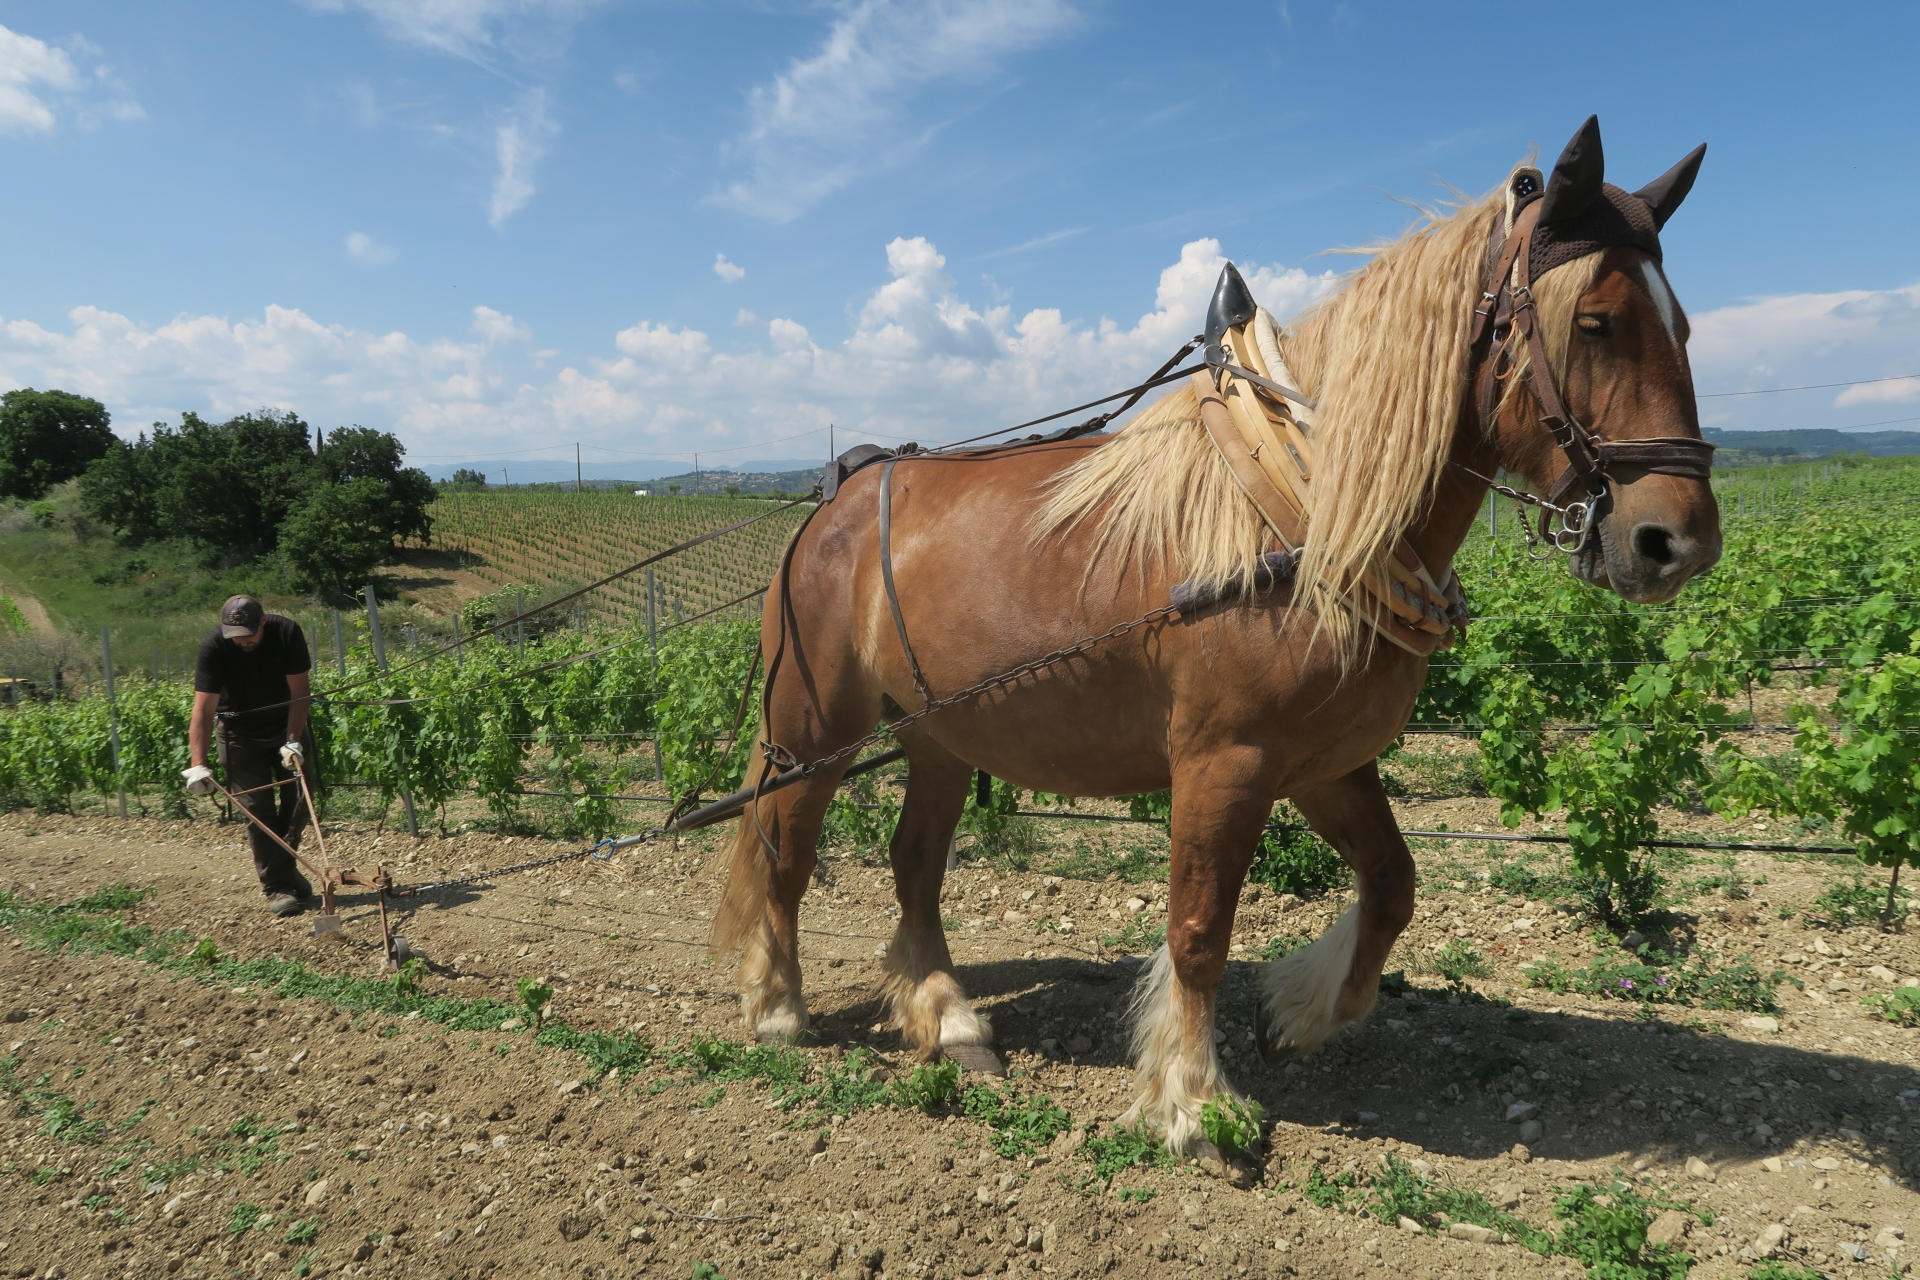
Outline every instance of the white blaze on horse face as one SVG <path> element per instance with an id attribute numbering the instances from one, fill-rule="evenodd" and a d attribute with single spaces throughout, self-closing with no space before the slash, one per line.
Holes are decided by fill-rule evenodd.
<path id="1" fill-rule="evenodd" d="M 1670 339 L 1677 344 L 1677 301 L 1666 281 L 1660 266 L 1650 258 L 1642 258 L 1640 266 L 1648 291 L 1658 310 L 1664 327 Z"/>

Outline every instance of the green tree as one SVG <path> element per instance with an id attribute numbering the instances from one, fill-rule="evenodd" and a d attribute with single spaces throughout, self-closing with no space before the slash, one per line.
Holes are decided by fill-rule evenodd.
<path id="1" fill-rule="evenodd" d="M 60 390 L 37 391 L 29 387 L 0 394 L 0 496 L 29 500 L 40 498 L 49 488 L 77 476 L 119 443 L 111 431 L 109 413 L 99 401 Z"/>
<path id="2" fill-rule="evenodd" d="M 421 470 L 401 466 L 404 448 L 394 435 L 358 426 L 338 429 L 321 443 L 317 459 L 325 479 L 336 486 L 367 479 L 385 486 L 387 531 L 389 543 L 408 537 L 430 538 L 431 520 L 427 510 L 434 499 L 433 483 Z"/>
<path id="3" fill-rule="evenodd" d="M 291 514 L 280 529 L 278 553 L 303 586 L 315 587 L 332 596 L 345 596 L 367 581 L 374 567 L 392 557 L 397 506 L 390 485 L 374 479 L 364 478 L 317 486 L 304 503 Z"/>
<path id="4" fill-rule="evenodd" d="M 455 469 L 449 486 L 456 489 L 484 489 L 488 485 L 484 474 L 475 470 L 464 468 Z"/>
<path id="5" fill-rule="evenodd" d="M 214 424 L 188 412 L 177 429 L 156 422 L 151 437 L 143 435 L 131 445 L 121 444 L 90 465 L 81 481 L 82 504 L 87 514 L 134 542 L 161 537 L 189 537 L 224 555 L 247 560 L 275 548 L 281 525 L 323 477 L 310 446 L 307 425 L 294 414 L 263 410 Z"/>

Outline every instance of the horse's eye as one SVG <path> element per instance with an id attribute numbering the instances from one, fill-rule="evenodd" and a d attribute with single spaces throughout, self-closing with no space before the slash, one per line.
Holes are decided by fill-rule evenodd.
<path id="1" fill-rule="evenodd" d="M 1603 315 L 1583 314 L 1576 317 L 1576 327 L 1583 336 L 1595 339 L 1604 339 L 1610 335 L 1611 327 L 1609 318 Z"/>

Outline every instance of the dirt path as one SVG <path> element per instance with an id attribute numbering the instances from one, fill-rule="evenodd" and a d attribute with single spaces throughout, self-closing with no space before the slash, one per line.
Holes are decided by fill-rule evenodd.
<path id="1" fill-rule="evenodd" d="M 52 638 L 58 633 L 44 606 L 35 596 L 19 591 L 0 581 L 0 595 L 4 595 L 13 600 L 35 635 L 44 638 Z"/>
<path id="2" fill-rule="evenodd" d="M 1702 1278 L 1746 1274 L 1742 1251 L 1772 1223 L 1785 1228 L 1784 1254 L 1836 1276 L 1884 1277 L 1889 1244 L 1901 1269 L 1917 1202 L 1902 1171 L 1920 1156 L 1909 1133 L 1919 1033 L 1868 1018 L 1858 998 L 1920 973 L 1920 951 L 1907 936 L 1810 926 L 1803 913 L 1829 868 L 1747 859 L 1752 899 L 1700 898 L 1694 919 L 1701 944 L 1799 974 L 1773 1030 L 1749 1014 L 1639 1005 L 1529 990 L 1517 967 L 1551 953 L 1574 965 L 1594 950 L 1570 917 L 1474 882 L 1429 880 L 1398 966 L 1456 938 L 1489 956 L 1493 973 L 1453 994 L 1426 976 L 1314 1057 L 1269 1070 L 1250 1054 L 1255 957 L 1274 935 L 1317 935 L 1341 906 L 1248 890 L 1220 1007 L 1229 1067 L 1273 1122 L 1263 1181 L 1243 1190 L 1194 1167 L 1125 1169 L 1103 1189 L 1071 1131 L 1028 1157 L 1001 1158 L 986 1127 L 963 1116 L 872 1106 L 815 1129 L 776 1105 L 768 1080 L 699 1081 L 663 1053 L 632 1078 L 583 1083 L 585 1060 L 516 1030 L 455 1031 L 425 1019 L 363 1015 L 326 1000 L 191 980 L 136 956 L 56 954 L 0 932 L 0 1045 L 12 1094 L 0 1198 L 0 1273 L 23 1276 L 531 1275 L 684 1277 L 706 1260 L 728 1279 L 1116 1275 L 1574 1277 L 1578 1264 L 1503 1244 L 1418 1234 L 1308 1197 L 1309 1181 L 1370 1176 L 1389 1153 L 1545 1224 L 1557 1189 L 1624 1176 L 1712 1212 L 1678 1237 Z M 701 945 L 714 887 L 696 875 L 707 848 L 690 845 L 507 878 L 404 910 L 397 925 L 433 962 L 428 994 L 513 1002 L 519 977 L 551 982 L 554 1013 L 576 1029 L 642 1035 L 664 1050 L 741 1034 L 728 981 Z M 1164 911 L 1164 885 L 1006 875 L 965 867 L 950 878 L 946 909 L 963 980 L 992 1018 L 1021 1097 L 1044 1093 L 1078 1124 L 1103 1125 L 1123 1108 L 1130 1082 L 1118 1014 L 1137 965 L 1105 953 L 1095 938 Z M 307 922 L 266 917 L 235 827 L 18 815 L 0 818 L 0 886 L 37 902 L 67 902 L 117 880 L 158 891 L 126 920 L 206 938 L 232 957 L 286 956 L 325 974 L 379 975 L 369 900 L 348 900 L 345 945 L 312 940 Z M 803 1052 L 817 1078 L 871 1049 L 885 1074 L 911 1068 L 880 1018 L 878 949 L 892 933 L 885 871 L 844 859 L 809 897 L 804 949 L 819 1044 Z M 412 881 L 534 857 L 558 846 L 475 834 L 421 841 L 363 830 L 333 835 L 341 861 L 387 861 Z M 1522 1117 L 1544 1131 L 1516 1153 Z M 1705 1161 L 1715 1180 L 1687 1176 L 1688 1157 Z"/>

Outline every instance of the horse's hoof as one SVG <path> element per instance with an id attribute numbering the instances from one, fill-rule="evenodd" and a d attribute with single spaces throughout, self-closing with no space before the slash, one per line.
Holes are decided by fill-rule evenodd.
<path id="1" fill-rule="evenodd" d="M 1251 1187 L 1258 1177 L 1257 1171 L 1250 1161 L 1256 1151 L 1250 1149 L 1234 1158 L 1229 1157 L 1214 1143 L 1203 1138 L 1193 1145 L 1191 1155 L 1203 1172 L 1210 1176 L 1222 1178 L 1237 1188 Z"/>
<path id="2" fill-rule="evenodd" d="M 988 1046 L 976 1044 L 957 1044 L 941 1047 L 942 1056 L 959 1064 L 963 1072 L 984 1074 L 999 1077 L 1006 1076 L 1006 1066 L 1000 1057 Z"/>

